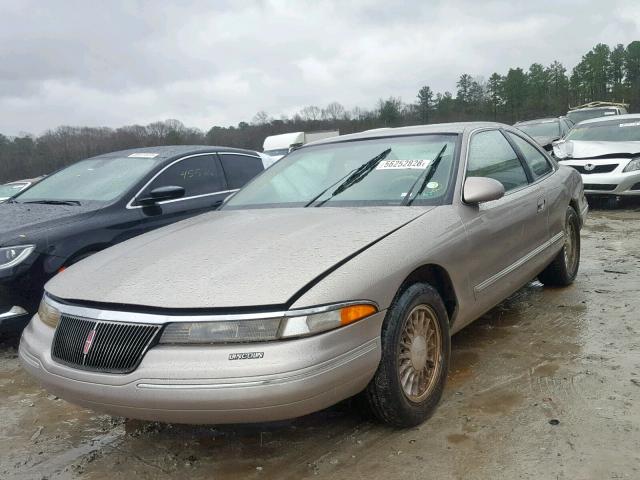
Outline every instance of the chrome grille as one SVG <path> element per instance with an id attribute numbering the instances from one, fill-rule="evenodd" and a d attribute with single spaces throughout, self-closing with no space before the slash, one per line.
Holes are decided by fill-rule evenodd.
<path id="1" fill-rule="evenodd" d="M 80 369 L 108 373 L 129 373 L 137 368 L 143 356 L 156 338 L 161 327 L 157 325 L 139 324 L 117 322 L 99 321 L 66 315 L 62 315 L 53 340 L 52 357 L 59 362 Z M 90 346 L 85 350 L 86 345 Z"/>

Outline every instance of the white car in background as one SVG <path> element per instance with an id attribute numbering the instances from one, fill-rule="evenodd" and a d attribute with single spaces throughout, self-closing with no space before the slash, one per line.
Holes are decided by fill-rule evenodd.
<path id="1" fill-rule="evenodd" d="M 601 117 L 623 115 L 628 113 L 627 109 L 629 104 L 595 101 L 570 109 L 567 113 L 566 117 L 576 124 L 586 120 Z"/>
<path id="2" fill-rule="evenodd" d="M 586 120 L 574 126 L 565 139 L 554 143 L 554 154 L 561 164 L 569 166 L 579 171 L 582 175 L 586 195 L 605 197 L 609 207 L 614 208 L 622 196 L 640 196 L 640 114 L 629 114 L 610 117 L 602 117 Z"/>

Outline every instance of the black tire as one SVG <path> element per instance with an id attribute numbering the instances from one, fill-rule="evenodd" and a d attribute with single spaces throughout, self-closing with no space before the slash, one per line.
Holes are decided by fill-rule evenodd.
<path id="1" fill-rule="evenodd" d="M 373 414 L 381 421 L 396 427 L 405 428 L 415 426 L 424 422 L 433 414 L 441 398 L 448 373 L 451 341 L 449 331 L 449 319 L 443 302 L 437 291 L 427 283 L 415 283 L 401 292 L 388 311 L 382 327 L 381 341 L 382 345 L 382 357 L 377 371 L 364 392 L 364 396 Z M 429 330 L 424 330 L 425 334 L 421 340 L 417 340 L 418 333 L 411 345 L 425 342 L 423 373 L 427 367 L 435 369 L 425 384 L 424 392 L 418 402 L 410 399 L 403 386 L 400 376 L 400 368 L 407 369 L 408 362 L 413 362 L 413 356 L 409 360 L 406 347 L 402 344 L 409 328 L 410 314 L 416 313 L 428 319 L 423 325 L 429 325 Z M 438 348 L 431 349 L 435 354 L 431 354 L 436 361 L 431 361 L 427 357 L 429 339 L 436 338 L 439 333 Z"/>
<path id="2" fill-rule="evenodd" d="M 566 213 L 565 228 L 565 243 L 560 251 L 550 264 L 537 276 L 540 282 L 548 286 L 567 286 L 573 283 L 578 272 L 580 259 L 580 223 L 578 215 L 573 207 L 569 206 Z M 571 246 L 568 241 L 572 242 Z"/>

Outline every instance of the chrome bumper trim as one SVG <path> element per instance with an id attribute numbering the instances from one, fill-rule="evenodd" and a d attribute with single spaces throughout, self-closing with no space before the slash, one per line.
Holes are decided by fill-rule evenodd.
<path id="1" fill-rule="evenodd" d="M 12 306 L 8 311 L 1 313 L 0 314 L 0 321 L 13 318 L 18 317 L 25 315 L 29 314 L 28 313 L 24 308 L 17 306 Z"/>

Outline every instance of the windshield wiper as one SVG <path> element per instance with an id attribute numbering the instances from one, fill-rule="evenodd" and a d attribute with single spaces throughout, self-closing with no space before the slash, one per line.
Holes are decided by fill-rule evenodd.
<path id="1" fill-rule="evenodd" d="M 431 179 L 435 173 L 446 149 L 447 145 L 445 144 L 434 159 L 429 166 L 425 171 L 425 175 L 421 185 L 415 196 L 411 198 L 412 193 L 414 189 L 422 177 L 422 174 L 418 176 L 415 182 L 413 183 L 402 202 L 401 205 L 410 205 L 424 190 L 426 186 Z"/>
<path id="2" fill-rule="evenodd" d="M 64 205 L 81 206 L 81 202 L 80 201 L 72 200 L 37 200 L 35 201 L 20 202 L 18 203 L 29 204 L 37 204 L 58 205 Z"/>
<path id="3" fill-rule="evenodd" d="M 315 206 L 317 207 L 321 206 L 350 187 L 364 179 L 370 172 L 374 170 L 377 165 L 388 156 L 392 149 L 388 148 L 373 158 L 345 175 L 317 195 L 304 206 L 307 207 L 311 205 L 337 184 L 347 177 L 336 189 L 330 196 Z"/>

